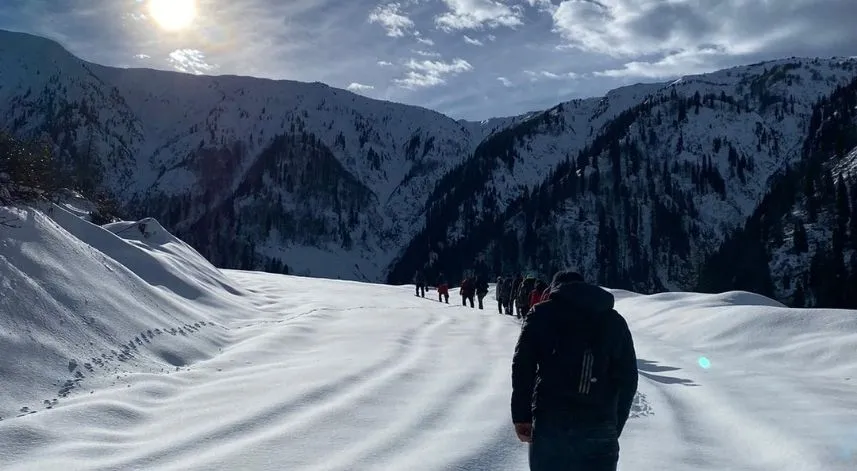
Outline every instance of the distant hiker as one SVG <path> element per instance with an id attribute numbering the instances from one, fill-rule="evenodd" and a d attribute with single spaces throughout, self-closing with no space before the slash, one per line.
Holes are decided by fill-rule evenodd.
<path id="1" fill-rule="evenodd" d="M 495 296 L 495 300 L 500 301 L 500 286 L 502 285 L 503 281 L 504 280 L 502 276 L 498 276 L 496 280 Z"/>
<path id="2" fill-rule="evenodd" d="M 445 277 L 441 272 L 437 278 L 436 282 L 436 286 L 439 298 L 439 302 L 445 302 L 447 305 L 449 302 L 449 287 Z"/>
<path id="3" fill-rule="evenodd" d="M 541 280 L 537 280 L 534 289 L 530 293 L 529 303 L 530 307 L 542 302 L 545 291 L 548 285 Z"/>
<path id="4" fill-rule="evenodd" d="M 489 286 L 487 280 L 483 276 L 479 275 L 475 277 L 475 288 L 478 301 L 478 307 L 480 310 L 484 309 L 483 300 L 487 295 L 489 290 Z"/>
<path id="5" fill-rule="evenodd" d="M 536 280 L 532 275 L 528 275 L 521 283 L 518 289 L 517 297 L 516 301 L 518 306 L 518 317 L 521 318 L 528 314 L 530 307 L 530 295 L 535 286 Z"/>
<path id="6" fill-rule="evenodd" d="M 535 306 L 523 322 L 512 361 L 512 386 L 511 413 L 517 436 L 523 442 L 529 443 L 529 463 L 531 471 L 576 470 L 616 471 L 619 453 L 618 440 L 628 419 L 638 380 L 636 357 L 632 336 L 625 319 L 615 311 L 613 295 L 597 286 L 585 283 L 579 274 L 572 272 L 559 272 L 554 276 L 549 299 Z"/>
<path id="7" fill-rule="evenodd" d="M 514 311 L 515 312 L 519 312 L 520 308 L 517 301 L 518 297 L 518 290 L 523 280 L 523 276 L 519 273 L 512 282 L 510 293 L 510 304 Z"/>
<path id="8" fill-rule="evenodd" d="M 510 301 L 510 295 L 512 279 L 508 278 L 498 277 L 496 289 L 496 296 L 498 303 L 498 310 L 500 314 L 503 314 L 505 309 L 506 314 L 509 314 L 510 309 L 509 305 Z"/>
<path id="9" fill-rule="evenodd" d="M 474 280 L 470 277 L 466 277 L 462 282 L 460 288 L 460 294 L 462 298 L 462 305 L 465 307 L 469 299 L 471 308 L 474 308 L 475 285 Z"/>
<path id="10" fill-rule="evenodd" d="M 426 279 L 424 274 L 421 270 L 417 270 L 414 276 L 415 289 L 416 291 L 415 295 L 419 297 L 425 297 L 426 285 Z"/>
<path id="11" fill-rule="evenodd" d="M 514 284 L 515 280 L 512 278 L 508 278 L 506 281 L 506 286 L 505 290 L 508 295 L 508 299 L 505 308 L 505 314 L 510 315 L 514 315 L 515 298 L 514 295 L 515 291 Z"/>

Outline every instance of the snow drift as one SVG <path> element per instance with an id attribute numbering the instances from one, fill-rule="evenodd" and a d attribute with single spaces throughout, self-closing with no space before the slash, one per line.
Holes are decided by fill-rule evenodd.
<path id="1" fill-rule="evenodd" d="M 4 384 L 0 391 L 0 418 L 35 410 L 41 406 L 50 406 L 76 388 L 90 388 L 88 378 L 129 371 L 159 371 L 210 357 L 224 344 L 222 323 L 226 306 L 233 306 L 238 302 L 240 290 L 190 248 L 160 229 L 155 221 L 148 221 L 148 228 L 159 235 L 146 240 L 138 230 L 118 235 L 88 222 L 53 204 L 45 213 L 35 209 L 0 208 L 0 220 L 7 222 L 0 229 L 0 374 Z M 127 228 L 140 227 L 139 223 L 123 223 Z"/>
<path id="2" fill-rule="evenodd" d="M 0 209 L 0 255 L 0 379 L 0 461 L 5 469 L 49 469 L 448 470 L 525 470 L 527 449 L 517 442 L 509 422 L 510 360 L 520 324 L 513 318 L 497 314 L 492 292 L 483 311 L 462 307 L 454 290 L 449 305 L 413 296 L 413 286 L 396 287 L 216 269 L 152 220 L 97 227 L 55 206 L 49 214 L 33 209 Z M 626 316 L 635 336 L 641 382 L 622 445 L 621 470 L 853 470 L 857 462 L 857 358 L 857 311 L 787 309 L 772 300 L 749 293 L 640 295 L 616 290 L 617 309 Z"/>

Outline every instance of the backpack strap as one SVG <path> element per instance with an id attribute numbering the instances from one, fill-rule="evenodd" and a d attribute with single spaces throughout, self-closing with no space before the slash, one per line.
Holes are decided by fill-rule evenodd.
<path id="1" fill-rule="evenodd" d="M 566 316 L 583 315 L 591 318 L 591 322 L 586 322 L 586 331 L 578 339 L 585 342 L 581 368 L 581 375 L 579 380 L 578 389 L 579 394 L 588 394 L 591 388 L 593 369 L 595 361 L 595 355 L 603 355 L 607 352 L 602 342 L 607 324 L 606 316 L 609 311 L 594 313 L 588 312 L 580 314 L 563 312 L 556 306 L 552 306 L 551 317 L 555 326 L 560 323 L 566 328 L 553 328 L 549 329 L 551 337 L 551 354 L 556 354 L 564 335 L 568 332 L 568 328 L 575 328 L 573 319 L 559 317 Z M 603 380 L 597 377 L 596 381 Z M 580 325 L 585 324 L 581 321 Z"/>

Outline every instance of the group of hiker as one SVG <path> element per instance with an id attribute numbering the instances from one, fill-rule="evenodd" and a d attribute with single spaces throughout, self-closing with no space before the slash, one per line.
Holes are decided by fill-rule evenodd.
<path id="1" fill-rule="evenodd" d="M 514 277 L 497 276 L 495 296 L 499 313 L 523 318 L 532 306 L 547 299 L 549 295 L 549 287 L 546 282 L 532 275 L 520 274 Z M 489 291 L 488 278 L 484 275 L 464 276 L 460 284 L 460 293 L 463 307 L 468 305 L 472 308 L 484 309 L 484 299 Z M 439 301 L 449 304 L 449 285 L 444 275 L 440 273 L 437 277 L 435 284 Z M 415 295 L 424 298 L 428 287 L 427 279 L 423 271 L 419 270 L 414 274 Z"/>
<path id="2" fill-rule="evenodd" d="M 477 275 L 475 276 L 468 276 L 463 279 L 460 285 L 460 293 L 462 300 L 462 305 L 465 306 L 469 303 L 471 308 L 475 308 L 476 304 L 475 300 L 478 300 L 478 309 L 484 309 L 484 299 L 487 295 L 489 291 L 489 286 L 487 280 L 484 276 Z M 449 285 L 442 272 L 437 277 L 435 287 L 438 293 L 438 300 L 441 302 L 449 303 Z M 419 270 L 415 273 L 414 280 L 416 290 L 415 295 L 424 298 L 427 287 L 427 282 L 425 274 Z"/>
<path id="3" fill-rule="evenodd" d="M 507 315 L 515 315 L 519 318 L 523 318 L 529 311 L 531 307 L 539 303 L 548 299 L 550 292 L 548 284 L 542 280 L 531 275 L 524 276 L 520 274 L 515 277 L 506 277 L 498 276 L 497 281 L 496 298 L 498 302 L 498 311 Z"/>
<path id="4" fill-rule="evenodd" d="M 500 313 L 514 313 L 523 320 L 512 360 L 511 416 L 517 438 L 529 446 L 529 466 L 531 471 L 585 470 L 592 471 L 616 471 L 619 457 L 619 438 L 629 417 L 638 382 L 637 360 L 632 335 L 625 319 L 614 308 L 614 295 L 597 285 L 586 283 L 581 275 L 572 271 L 556 272 L 549 285 L 533 276 L 497 277 L 496 297 Z M 488 291 L 487 278 L 483 276 L 465 277 L 461 284 L 462 304 L 474 306 L 474 296 L 478 298 L 480 310 Z M 439 300 L 449 302 L 449 286 L 441 273 L 436 284 Z M 417 296 L 425 297 L 426 281 L 422 273 L 417 272 Z"/>

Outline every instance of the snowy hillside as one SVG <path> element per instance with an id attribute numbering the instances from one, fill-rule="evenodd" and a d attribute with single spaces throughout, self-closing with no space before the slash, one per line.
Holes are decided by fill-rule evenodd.
<path id="1" fill-rule="evenodd" d="M 0 417 L 9 418 L 12 414 L 41 409 L 76 390 L 111 384 L 129 371 L 161 372 L 212 356 L 224 345 L 223 314 L 229 309 L 238 309 L 242 289 L 215 269 L 184 243 L 168 234 L 154 220 L 111 227 L 114 233 L 89 223 L 58 206 L 51 206 L 46 213 L 31 209 L 0 208 L 0 288 L 3 294 L 0 298 L 0 377 L 4 378 L 3 396 L 0 402 Z M 168 343 L 162 342 L 160 337 L 172 337 Z"/>
<path id="2" fill-rule="evenodd" d="M 229 76 L 207 77 L 138 69 L 114 69 L 83 62 L 49 40 L 0 30 L 0 127 L 22 136 L 47 135 L 87 186 L 109 189 L 123 201 L 131 214 L 154 215 L 219 264 L 236 267 L 241 261 L 229 257 L 251 245 L 259 266 L 272 256 L 285 261 L 295 272 L 337 277 L 378 279 L 395 253 L 388 248 L 405 246 L 422 219 L 425 201 L 437 180 L 472 151 L 470 128 L 431 110 L 373 100 L 325 85 Z M 207 233 L 210 224 L 216 224 L 219 238 Z M 329 264 L 327 258 L 346 259 L 348 263 Z"/>
<path id="3" fill-rule="evenodd" d="M 4 469 L 134 469 L 371 470 L 382 469 L 511 471 L 526 467 L 526 448 L 516 441 L 509 419 L 510 361 L 519 326 L 515 319 L 498 314 L 490 293 L 485 312 L 462 307 L 454 290 L 449 305 L 413 296 L 413 286 L 395 287 L 237 271 L 219 271 L 152 220 L 97 227 L 55 207 L 50 214 L 31 209 L 2 208 L 0 232 L 0 375 L 0 456 Z M 740 291 L 714 295 L 670 292 L 649 297 L 616 290 L 617 309 L 627 318 L 635 337 L 641 385 L 622 442 L 620 469 L 700 470 L 845 471 L 857 466 L 857 395 L 853 394 L 857 373 L 857 311 L 787 309 L 770 299 Z"/>
<path id="4" fill-rule="evenodd" d="M 715 291 L 742 289 L 769 295 L 787 302 L 792 306 L 857 308 L 857 172 L 857 80 L 849 86 L 840 89 L 814 110 L 809 131 L 810 138 L 806 140 L 801 161 L 773 178 L 770 190 L 741 229 L 735 232 L 704 264 L 700 284 L 701 289 Z"/>
<path id="5" fill-rule="evenodd" d="M 575 102 L 563 105 L 487 138 L 472 157 L 444 178 L 434 192 L 426 229 L 417 236 L 392 269 L 389 281 L 404 281 L 432 255 L 442 261 L 436 269 L 452 274 L 483 264 L 493 273 L 525 270 L 547 275 L 563 264 L 577 267 L 609 286 L 646 291 L 695 288 L 702 263 L 734 230 L 742 226 L 768 192 L 773 177 L 801 159 L 812 117 L 823 99 L 857 79 L 857 60 L 790 59 L 735 68 L 650 87 L 638 95 L 630 93 L 642 86 L 628 87 L 605 99 L 604 114 L 611 116 L 598 125 L 598 113 L 584 122 L 597 124 L 577 130 L 570 114 Z"/>

